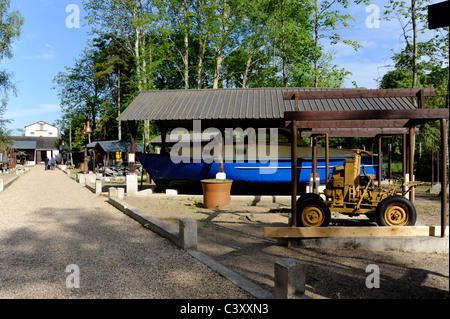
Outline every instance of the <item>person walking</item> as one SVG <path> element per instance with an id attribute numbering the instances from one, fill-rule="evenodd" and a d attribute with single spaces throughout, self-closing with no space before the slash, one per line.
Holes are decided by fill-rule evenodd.
<path id="1" fill-rule="evenodd" d="M 45 170 L 48 170 L 49 166 L 49 159 L 47 156 L 44 161 L 45 165 Z"/>
<path id="2" fill-rule="evenodd" d="M 51 170 L 54 170 L 55 166 L 55 159 L 53 156 L 50 161 Z"/>

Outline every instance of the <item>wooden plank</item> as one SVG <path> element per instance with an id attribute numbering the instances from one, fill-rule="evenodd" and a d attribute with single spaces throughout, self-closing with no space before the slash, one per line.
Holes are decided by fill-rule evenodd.
<path id="1" fill-rule="evenodd" d="M 313 238 L 336 237 L 391 237 L 414 236 L 430 236 L 430 226 L 411 226 L 389 227 L 365 226 L 357 227 L 339 227 L 270 227 L 264 228 L 264 238 Z"/>
<path id="2" fill-rule="evenodd" d="M 303 137 L 309 137 L 312 135 L 322 135 L 329 134 L 329 137 L 375 137 L 379 135 L 397 135 L 408 134 L 409 132 L 408 128 L 367 128 L 369 127 L 361 128 L 353 128 L 323 128 L 321 129 L 315 128 L 310 132 L 302 132 L 301 135 Z M 416 128 L 416 133 L 420 132 Z"/>
<path id="3" fill-rule="evenodd" d="M 445 118 L 449 118 L 449 109 L 409 109 L 407 110 L 364 110 L 342 111 L 286 111 L 284 114 L 285 121 L 295 120 L 298 121 L 342 121 L 349 120 L 353 121 L 372 120 L 406 120 L 415 119 L 422 120 L 426 119 L 431 120 L 437 120 Z"/>
<path id="4" fill-rule="evenodd" d="M 372 128 L 401 127 L 405 127 L 409 120 L 402 119 L 400 120 L 365 120 L 353 121 L 349 120 L 335 121 L 298 121 L 297 124 L 298 128 L 305 129 L 324 128 L 328 129 L 329 128 Z M 285 121 L 286 126 L 290 124 L 290 121 Z"/>
<path id="5" fill-rule="evenodd" d="M 357 98 L 378 98 L 401 97 L 416 97 L 419 93 L 421 89 L 350 89 L 346 90 L 306 91 L 293 91 L 285 92 L 283 95 L 284 100 L 315 99 L 334 99 Z M 435 96 L 434 88 L 425 88 L 423 89 L 424 96 Z"/>

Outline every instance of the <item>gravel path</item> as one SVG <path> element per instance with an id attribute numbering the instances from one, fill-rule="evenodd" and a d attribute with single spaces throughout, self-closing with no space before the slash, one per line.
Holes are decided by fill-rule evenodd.
<path id="1" fill-rule="evenodd" d="M 148 298 L 163 299 L 252 298 L 248 294 L 233 284 L 167 241 L 142 227 L 136 222 L 123 214 L 107 203 L 104 197 L 94 195 L 88 190 L 75 182 L 59 170 L 45 171 L 43 166 L 36 166 L 0 194 L 0 298 Z M 79 271 L 79 288 L 67 288 L 65 280 L 73 278 L 76 273 L 72 268 L 65 272 L 68 265 L 76 265 Z M 77 284 L 73 279 L 68 283 Z"/>

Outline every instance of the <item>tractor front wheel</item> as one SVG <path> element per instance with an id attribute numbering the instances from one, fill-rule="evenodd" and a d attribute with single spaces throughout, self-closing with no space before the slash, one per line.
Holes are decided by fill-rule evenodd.
<path id="1" fill-rule="evenodd" d="M 416 221 L 417 215 L 416 210 L 414 206 L 410 201 L 403 197 L 399 196 L 390 196 L 381 201 L 377 208 L 376 213 L 376 221 L 379 226 L 414 226 Z"/>
<path id="2" fill-rule="evenodd" d="M 325 227 L 329 225 L 331 219 L 331 215 L 330 210 L 326 204 L 319 198 L 307 198 L 297 203 L 297 226 L 304 227 Z"/>

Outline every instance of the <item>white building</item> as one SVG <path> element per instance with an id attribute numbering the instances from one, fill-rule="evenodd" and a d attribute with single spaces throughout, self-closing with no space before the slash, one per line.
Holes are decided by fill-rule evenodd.
<path id="1" fill-rule="evenodd" d="M 48 123 L 43 121 L 40 121 L 35 123 L 25 126 L 25 136 L 28 137 L 57 137 L 58 135 L 58 128 Z"/>
<path id="2" fill-rule="evenodd" d="M 41 121 L 25 126 L 25 136 L 20 136 L 12 137 L 13 142 L 12 145 L 21 158 L 25 165 L 43 164 L 46 158 L 56 157 L 59 153 L 58 142 L 59 135 L 58 128 L 55 126 L 43 121 Z"/>

